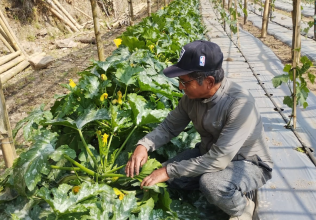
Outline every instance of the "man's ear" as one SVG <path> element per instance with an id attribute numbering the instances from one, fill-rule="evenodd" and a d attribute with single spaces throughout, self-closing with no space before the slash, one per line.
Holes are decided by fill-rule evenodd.
<path id="1" fill-rule="evenodd" d="M 206 80 L 208 86 L 213 87 L 215 84 L 215 78 L 212 76 L 207 76 L 205 80 Z"/>

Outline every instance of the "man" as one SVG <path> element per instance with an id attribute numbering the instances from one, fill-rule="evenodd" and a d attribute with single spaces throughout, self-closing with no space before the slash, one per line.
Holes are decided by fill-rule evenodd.
<path id="1" fill-rule="evenodd" d="M 153 151 L 168 142 L 182 131 L 191 120 L 201 137 L 201 143 L 197 144 L 196 148 L 187 150 L 181 153 L 174 158 L 164 163 L 163 168 L 156 170 L 144 179 L 140 186 L 148 186 L 167 181 L 171 187 L 178 187 L 184 189 L 199 189 L 211 204 L 215 204 L 234 219 L 248 220 L 252 219 L 255 204 L 244 195 L 262 186 L 271 178 L 272 162 L 267 144 L 265 140 L 263 127 L 260 114 L 255 105 L 255 100 L 248 91 L 237 84 L 224 77 L 224 72 L 222 68 L 223 55 L 218 45 L 207 41 L 200 40 L 188 44 L 183 47 L 177 64 L 165 69 L 164 74 L 168 77 L 179 77 L 179 87 L 185 93 L 175 110 L 171 111 L 164 121 L 154 130 L 139 141 L 136 148 L 125 169 L 127 176 L 133 177 L 135 172 L 137 176 L 140 168 L 147 160 L 147 151 Z"/>

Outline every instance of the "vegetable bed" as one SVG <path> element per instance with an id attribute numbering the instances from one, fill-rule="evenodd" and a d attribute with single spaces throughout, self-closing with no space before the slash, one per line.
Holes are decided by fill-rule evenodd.
<path id="1" fill-rule="evenodd" d="M 127 30 L 120 38 L 115 40 L 118 48 L 105 62 L 95 62 L 85 71 L 78 73 L 81 77 L 78 83 L 71 81 L 64 86 L 70 91 L 65 95 L 56 95 L 56 102 L 49 111 L 44 111 L 44 105 L 30 113 L 28 117 L 19 122 L 13 132 L 15 136 L 22 128 L 24 138 L 32 143 L 31 147 L 16 160 L 13 167 L 7 170 L 0 178 L 0 219 L 142 219 L 200 219 L 209 215 L 206 210 L 207 202 L 198 191 L 184 192 L 167 189 L 164 182 L 151 187 L 139 188 L 141 181 L 154 170 L 161 167 L 161 163 L 187 148 L 193 148 L 200 138 L 191 124 L 176 138 L 156 152 L 150 154 L 150 158 L 142 168 L 139 175 L 132 178 L 125 177 L 124 167 L 138 140 L 156 127 L 176 105 L 183 94 L 178 89 L 178 80 L 166 78 L 161 71 L 176 62 L 183 45 L 198 39 L 204 39 L 203 33 L 205 29 L 200 20 L 198 0 L 178 0 Z"/>

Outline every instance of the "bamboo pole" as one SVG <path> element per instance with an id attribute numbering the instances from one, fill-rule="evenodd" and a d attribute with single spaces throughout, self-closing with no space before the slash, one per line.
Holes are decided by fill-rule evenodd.
<path id="1" fill-rule="evenodd" d="M 264 38 L 266 37 L 267 33 L 268 18 L 269 8 L 269 4 L 270 0 L 266 0 L 265 3 L 264 11 L 263 15 L 262 24 L 261 37 Z"/>
<path id="2" fill-rule="evenodd" d="M 3 29 L 2 31 L 2 27 L 0 24 L 0 36 L 1 34 L 10 45 L 13 49 L 14 47 L 11 41 L 8 37 L 4 31 Z"/>
<path id="3" fill-rule="evenodd" d="M 164 6 L 167 6 L 167 0 L 164 0 Z"/>
<path id="4" fill-rule="evenodd" d="M 7 82 L 10 79 L 20 72 L 26 68 L 30 65 L 28 61 L 26 60 L 23 61 L 16 66 L 5 72 L 0 75 L 1 79 L 1 81 L 3 84 Z"/>
<path id="5" fill-rule="evenodd" d="M 223 9 L 224 9 L 224 11 L 226 12 L 225 10 L 225 2 L 226 0 L 221 1 L 224 3 L 222 3 L 223 4 Z M 226 31 L 226 22 L 225 22 L 225 18 L 223 24 L 224 25 L 224 31 Z M 226 15 L 226 13 L 225 14 Z M 225 16 L 226 17 L 226 16 Z"/>
<path id="6" fill-rule="evenodd" d="M 151 14 L 151 0 L 147 0 L 148 14 L 149 17 Z"/>
<path id="7" fill-rule="evenodd" d="M 84 15 L 88 18 L 92 20 L 93 18 L 78 8 L 74 6 L 75 9 Z"/>
<path id="8" fill-rule="evenodd" d="M 2 136 L 0 139 L 2 139 L 1 142 L 1 146 L 3 153 L 5 161 L 6 167 L 11 167 L 13 164 L 13 162 L 17 155 L 16 156 L 16 151 L 14 145 L 13 140 L 11 127 L 9 119 L 4 96 L 3 91 L 1 80 L 0 81 L 0 113 L 1 111 L 0 118 L 1 122 L 0 123 L 1 125 L 3 122 L 3 126 L 0 125 L 0 136 Z M 2 130 L 6 129 L 5 130 L 5 131 Z"/>
<path id="9" fill-rule="evenodd" d="M 300 5 L 301 1 L 299 0 L 294 0 L 293 2 L 293 6 L 295 9 L 295 15 L 294 13 L 295 19 L 294 28 L 296 29 L 292 30 L 295 32 L 294 37 L 294 55 L 292 69 L 293 67 L 293 116 L 292 114 L 293 120 L 293 128 L 296 129 L 296 123 L 297 119 L 296 115 L 297 115 L 296 111 L 297 107 L 296 84 L 296 67 L 298 66 L 300 58 L 301 38 L 300 40 L 301 20 L 301 7 Z"/>
<path id="10" fill-rule="evenodd" d="M 5 30 L 5 28 L 8 32 L 7 35 L 10 39 L 12 43 L 16 45 L 16 51 L 20 50 L 24 55 L 25 57 L 29 57 L 28 56 L 19 43 L 19 42 L 10 26 L 4 16 L 1 10 L 0 11 L 0 19 L 1 23 L 3 23 L 4 24 L 2 28 Z"/>
<path id="11" fill-rule="evenodd" d="M 8 62 L 18 56 L 21 55 L 21 51 L 17 51 L 15 52 L 10 54 L 2 57 L 0 59 L 0 66 Z"/>
<path id="12" fill-rule="evenodd" d="M 117 16 L 117 12 L 116 11 L 117 9 L 115 0 L 113 0 L 113 7 L 114 17 L 116 20 Z"/>
<path id="13" fill-rule="evenodd" d="M 90 0 L 91 4 L 93 17 L 94 23 L 95 36 L 97 45 L 99 61 L 105 61 L 105 57 L 103 47 L 101 35 L 100 28 L 99 20 L 98 19 L 97 4 L 96 0 Z"/>
<path id="14" fill-rule="evenodd" d="M 5 33 L 6 34 L 2 36 L 6 36 L 8 37 L 10 42 L 11 42 L 11 44 L 16 51 L 20 50 L 17 44 L 17 43 L 11 34 L 9 30 L 4 22 L 5 21 L 1 18 L 3 17 L 0 17 L 0 25 Z M 1 11 L 0 9 L 0 13 L 1 15 Z"/>
<path id="15" fill-rule="evenodd" d="M 131 20 L 132 22 L 134 20 L 134 16 L 133 5 L 133 0 L 128 0 L 130 14 Z"/>
<path id="16" fill-rule="evenodd" d="M 237 43 L 240 48 L 239 30 L 239 26 L 238 15 L 238 7 L 237 0 L 233 1 L 235 2 L 235 8 L 236 18 L 237 24 L 236 22 L 237 30 Z"/>
<path id="17" fill-rule="evenodd" d="M 18 64 L 24 60 L 25 60 L 25 57 L 23 56 L 18 56 L 18 57 L 11 61 L 1 66 L 0 67 L 0 74 L 10 69 Z"/>
<path id="18" fill-rule="evenodd" d="M 82 28 L 81 27 L 77 22 L 68 12 L 57 0 L 53 0 L 53 1 L 57 6 L 66 16 L 78 29 L 78 30 Z"/>
<path id="19" fill-rule="evenodd" d="M 244 0 L 244 9 L 248 14 L 248 0 Z M 248 23 L 247 22 L 248 15 L 244 13 L 244 24 Z"/>
<path id="20" fill-rule="evenodd" d="M 7 41 L 2 35 L 1 33 L 0 35 L 0 39 L 9 50 L 11 52 L 15 52 L 15 51 Z"/>
<path id="21" fill-rule="evenodd" d="M 314 17 L 314 38 L 316 41 L 316 17 Z M 316 15 L 316 0 L 315 1 L 315 6 L 314 4 L 315 9 L 313 10 L 315 10 L 314 14 Z"/>
<path id="22" fill-rule="evenodd" d="M 53 14 L 67 25 L 72 29 L 72 31 L 76 32 L 79 31 L 72 23 L 61 14 L 59 9 L 58 9 L 56 5 L 53 4 L 53 2 L 49 2 L 49 3 L 46 2 L 47 7 Z"/>

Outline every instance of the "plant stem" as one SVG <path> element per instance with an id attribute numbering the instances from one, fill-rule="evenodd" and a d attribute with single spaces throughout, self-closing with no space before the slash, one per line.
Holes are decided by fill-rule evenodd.
<path id="1" fill-rule="evenodd" d="M 84 145 L 88 154 L 89 154 L 94 162 L 95 168 L 99 167 L 98 166 L 97 161 L 93 154 L 88 147 L 87 143 L 86 143 L 82 133 L 81 129 L 78 129 L 79 134 Z"/>
<path id="2" fill-rule="evenodd" d="M 120 174 L 113 174 L 109 173 L 111 174 L 105 174 L 99 177 L 101 178 L 114 177 L 126 177 L 126 175 Z"/>
<path id="3" fill-rule="evenodd" d="M 107 144 L 107 148 L 106 153 L 108 154 L 105 155 L 104 164 L 104 169 L 106 165 L 108 160 L 108 156 L 109 150 L 112 140 L 114 134 L 112 133 L 110 137 L 109 143 Z"/>
<path id="4" fill-rule="evenodd" d="M 138 126 L 136 125 L 130 133 L 122 145 L 118 151 L 115 155 L 113 163 L 113 165 L 117 157 L 120 153 L 123 148 L 131 136 L 134 131 L 135 131 Z"/>
<path id="5" fill-rule="evenodd" d="M 124 103 L 126 100 L 126 98 L 128 85 L 127 85 L 125 90 L 124 99 Z"/>
<path id="6" fill-rule="evenodd" d="M 97 174 L 93 171 L 85 167 L 74 160 L 68 156 L 67 155 L 63 155 L 65 159 L 66 159 L 73 164 L 78 167 L 83 171 L 90 175 L 94 176 L 99 175 Z"/>
<path id="7" fill-rule="evenodd" d="M 126 166 L 127 165 L 123 165 L 107 172 L 106 174 L 115 172 L 116 171 Z"/>
<path id="8" fill-rule="evenodd" d="M 62 167 L 51 165 L 51 168 L 54 169 L 64 170 L 73 171 L 79 171 L 80 169 L 81 168 L 73 167 Z"/>

